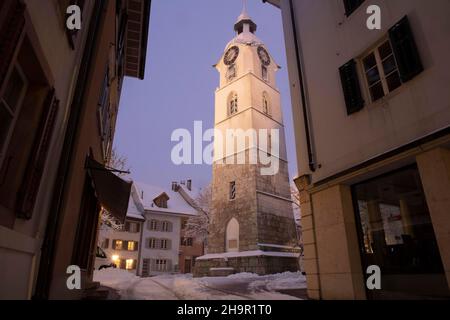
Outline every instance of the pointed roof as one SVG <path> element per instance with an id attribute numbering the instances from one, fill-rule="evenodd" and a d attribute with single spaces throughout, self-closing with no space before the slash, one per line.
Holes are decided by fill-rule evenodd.
<path id="1" fill-rule="evenodd" d="M 249 29 L 252 34 L 256 31 L 257 27 L 256 23 L 253 22 L 247 11 L 247 4 L 246 0 L 243 0 L 243 8 L 241 14 L 239 15 L 237 20 L 234 26 L 234 30 L 239 34 L 243 32 L 244 30 L 244 25 L 247 24 L 249 25 Z"/>

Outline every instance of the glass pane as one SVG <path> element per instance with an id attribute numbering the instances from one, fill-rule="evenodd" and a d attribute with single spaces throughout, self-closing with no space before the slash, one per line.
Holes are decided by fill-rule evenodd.
<path id="1" fill-rule="evenodd" d="M 380 76 L 379 71 L 377 67 L 375 67 L 371 69 L 366 73 L 366 76 L 368 81 L 369 87 L 380 80 Z"/>
<path id="2" fill-rule="evenodd" d="M 392 54 L 390 57 L 383 61 L 383 67 L 385 75 L 389 75 L 390 74 L 395 70 L 397 69 L 397 68 L 394 56 Z"/>
<path id="3" fill-rule="evenodd" d="M 2 101 L 0 104 L 0 151 L 2 149 L 8 134 L 10 126 L 12 121 L 12 117 L 8 111 L 7 112 L 6 107 Z"/>
<path id="4" fill-rule="evenodd" d="M 392 91 L 399 87 L 401 84 L 401 82 L 400 77 L 398 72 L 393 72 L 387 79 L 386 78 L 389 89 L 389 91 Z"/>
<path id="5" fill-rule="evenodd" d="M 13 112 L 17 107 L 18 101 L 25 84 L 18 71 L 15 67 L 8 81 L 7 86 L 5 90 L 5 94 L 3 98 Z"/>
<path id="6" fill-rule="evenodd" d="M 366 57 L 363 61 L 365 69 L 365 71 L 367 71 L 376 65 L 376 62 L 375 55 L 372 53 Z"/>
<path id="7" fill-rule="evenodd" d="M 382 45 L 380 46 L 378 50 L 381 58 L 383 60 L 391 54 L 392 54 L 392 51 L 391 46 L 389 41 L 387 41 Z"/>
<path id="8" fill-rule="evenodd" d="M 371 98 L 372 96 L 372 101 L 376 101 L 383 97 L 384 95 L 384 91 L 381 82 L 379 82 L 370 88 Z"/>
<path id="9" fill-rule="evenodd" d="M 448 294 L 448 288 L 431 220 L 417 167 L 414 166 L 353 186 L 353 193 L 357 206 L 358 226 L 361 231 L 360 241 L 364 249 L 363 260 L 365 266 L 376 265 L 381 268 L 381 290 L 373 290 L 368 294 L 373 298 L 390 298 L 436 296 Z"/>

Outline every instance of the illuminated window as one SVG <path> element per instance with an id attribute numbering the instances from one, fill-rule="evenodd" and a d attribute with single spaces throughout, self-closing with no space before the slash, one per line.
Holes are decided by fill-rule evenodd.
<path id="1" fill-rule="evenodd" d="M 134 268 L 134 260 L 132 259 L 127 259 L 126 262 L 126 270 L 133 270 Z"/>
<path id="2" fill-rule="evenodd" d="M 136 249 L 136 242 L 134 241 L 129 241 L 128 244 L 128 251 L 135 251 Z"/>
<path id="3" fill-rule="evenodd" d="M 120 240 L 115 240 L 114 245 L 114 249 L 117 250 L 122 250 L 123 248 L 123 242 Z"/>

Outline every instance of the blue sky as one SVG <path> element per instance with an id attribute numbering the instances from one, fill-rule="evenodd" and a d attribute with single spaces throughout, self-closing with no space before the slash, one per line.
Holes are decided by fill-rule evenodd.
<path id="1" fill-rule="evenodd" d="M 176 143 L 171 141 L 171 133 L 178 128 L 185 128 L 193 132 L 194 121 L 199 120 L 203 121 L 204 130 L 213 127 L 214 111 L 214 94 L 219 82 L 219 75 L 212 65 L 219 60 L 227 43 L 235 36 L 233 26 L 242 8 L 242 0 L 153 0 L 152 3 L 145 80 L 126 79 L 123 87 L 114 145 L 119 154 L 127 157 L 132 172 L 131 176 L 134 180 L 169 188 L 172 181 L 191 179 L 196 187 L 202 187 L 210 183 L 212 172 L 211 165 L 174 165 L 171 160 L 171 151 Z M 248 0 L 248 12 L 258 26 L 257 35 L 265 44 L 282 69 L 277 73 L 277 85 L 280 89 L 287 141 L 290 179 L 297 174 L 294 143 L 292 116 L 284 41 L 280 10 L 259 0 Z"/>

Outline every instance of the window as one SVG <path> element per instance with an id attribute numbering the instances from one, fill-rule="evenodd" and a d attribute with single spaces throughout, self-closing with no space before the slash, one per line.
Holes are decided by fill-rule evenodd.
<path id="1" fill-rule="evenodd" d="M 126 262 L 125 269 L 127 270 L 131 270 L 135 269 L 135 260 L 133 259 L 127 259 Z"/>
<path id="2" fill-rule="evenodd" d="M 234 181 L 232 182 L 230 182 L 229 198 L 230 200 L 234 200 L 236 197 L 236 182 Z"/>
<path id="3" fill-rule="evenodd" d="M 345 13 L 348 17 L 349 16 L 365 1 L 363 0 L 344 0 Z"/>
<path id="4" fill-rule="evenodd" d="M 136 251 L 137 249 L 137 242 L 133 241 L 128 241 L 128 251 Z"/>
<path id="5" fill-rule="evenodd" d="M 116 250 L 122 250 L 123 248 L 123 241 L 119 240 L 114 240 L 113 248 Z"/>
<path id="6" fill-rule="evenodd" d="M 170 241 L 167 239 L 161 239 L 160 242 L 160 249 L 166 250 L 170 248 L 169 245 Z"/>
<path id="7" fill-rule="evenodd" d="M 149 241 L 149 248 L 152 249 L 156 249 L 157 247 L 157 239 L 154 238 L 150 238 Z"/>
<path id="8" fill-rule="evenodd" d="M 409 298 L 423 298 L 429 295 L 438 295 L 442 292 L 448 292 L 447 282 L 441 259 L 418 168 L 414 165 L 358 184 L 352 187 L 355 210 L 364 271 L 370 265 L 377 265 L 382 269 L 381 290 L 368 290 L 369 298 L 378 298 L 385 299 L 391 297 L 398 299 Z M 422 279 L 414 282 L 412 279 Z"/>
<path id="9" fill-rule="evenodd" d="M 162 224 L 162 230 L 160 231 L 167 232 L 171 232 L 172 226 L 171 222 L 167 221 L 163 221 Z"/>
<path id="10" fill-rule="evenodd" d="M 181 239 L 181 243 L 179 243 L 183 246 L 188 246 L 192 247 L 193 245 L 193 238 L 189 237 L 185 238 L 187 237 L 182 237 Z"/>
<path id="11" fill-rule="evenodd" d="M 156 259 L 155 264 L 156 270 L 154 271 L 158 271 L 163 272 L 168 271 L 168 261 L 165 259 Z"/>
<path id="12" fill-rule="evenodd" d="M 226 77 L 227 81 L 231 81 L 236 78 L 236 68 L 235 64 L 233 64 L 229 66 L 227 70 Z"/>
<path id="13" fill-rule="evenodd" d="M 229 101 L 229 115 L 232 115 L 237 113 L 238 111 L 238 97 L 236 93 L 234 93 L 231 95 L 231 99 Z"/>
<path id="14" fill-rule="evenodd" d="M 369 90 L 371 99 L 373 102 L 378 100 L 397 88 L 401 85 L 400 76 L 394 54 L 393 53 L 390 41 L 387 40 L 366 56 L 362 60 L 366 80 Z"/>
<path id="15" fill-rule="evenodd" d="M 103 239 L 101 246 L 103 249 L 108 249 L 109 245 L 109 239 L 107 238 L 105 239 Z"/>
<path id="16" fill-rule="evenodd" d="M 0 166 L 4 156 L 4 153 L 13 130 L 14 124 L 18 117 L 27 86 L 27 80 L 19 65 L 16 65 L 13 69 L 9 78 L 6 83 L 6 87 L 4 91 L 4 95 L 0 97 Z"/>
<path id="17" fill-rule="evenodd" d="M 149 229 L 152 231 L 156 231 L 157 229 L 157 224 L 158 226 L 157 220 L 150 220 L 149 223 Z"/>
<path id="18" fill-rule="evenodd" d="M 262 66 L 262 76 L 263 80 L 268 81 L 268 74 L 267 67 L 263 65 Z"/>
<path id="19" fill-rule="evenodd" d="M 269 104 L 268 100 L 267 93 L 264 92 L 263 95 L 263 112 L 268 115 L 270 114 L 269 108 Z"/>
<path id="20" fill-rule="evenodd" d="M 239 225 L 238 221 L 234 218 L 232 218 L 229 222 L 226 229 L 226 251 L 229 252 L 238 252 L 239 250 Z"/>

